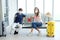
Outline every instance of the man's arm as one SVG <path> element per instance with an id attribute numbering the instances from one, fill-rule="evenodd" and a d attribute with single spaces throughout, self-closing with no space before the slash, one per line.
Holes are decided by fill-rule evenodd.
<path id="1" fill-rule="evenodd" d="M 23 16 L 23 20 L 26 19 L 26 15 L 22 14 Z"/>

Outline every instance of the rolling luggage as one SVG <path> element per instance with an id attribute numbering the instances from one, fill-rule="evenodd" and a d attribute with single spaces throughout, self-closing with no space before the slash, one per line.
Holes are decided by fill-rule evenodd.
<path id="1" fill-rule="evenodd" d="M 54 26 L 55 22 L 51 21 L 48 22 L 47 31 L 47 36 L 52 37 L 54 37 L 54 28 L 55 24 Z"/>

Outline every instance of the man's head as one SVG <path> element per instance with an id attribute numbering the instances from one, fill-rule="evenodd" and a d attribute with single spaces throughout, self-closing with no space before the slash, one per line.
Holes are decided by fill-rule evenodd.
<path id="1" fill-rule="evenodd" d="M 19 11 L 23 11 L 23 9 L 21 8 L 19 8 Z"/>
<path id="2" fill-rule="evenodd" d="M 20 13 L 21 14 L 23 10 L 24 9 L 20 8 L 18 10 Z"/>

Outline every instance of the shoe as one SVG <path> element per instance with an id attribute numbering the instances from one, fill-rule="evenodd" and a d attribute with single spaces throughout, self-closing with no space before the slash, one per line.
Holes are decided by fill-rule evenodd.
<path id="1" fill-rule="evenodd" d="M 39 31 L 38 36 L 40 36 L 40 32 Z"/>
<path id="2" fill-rule="evenodd" d="M 31 31 L 28 35 L 28 36 L 32 36 L 32 32 Z"/>
<path id="3" fill-rule="evenodd" d="M 15 35 L 19 33 L 15 31 L 14 34 Z"/>

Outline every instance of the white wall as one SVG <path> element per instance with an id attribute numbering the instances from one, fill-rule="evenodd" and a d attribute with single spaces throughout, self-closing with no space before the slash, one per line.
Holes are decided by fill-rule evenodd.
<path id="1" fill-rule="evenodd" d="M 2 1 L 0 0 L 0 35 L 2 35 Z"/>
<path id="2" fill-rule="evenodd" d="M 5 4 L 6 6 L 5 1 L 6 0 L 2 0 L 2 9 L 3 13 L 2 11 L 3 15 L 3 22 L 4 20 L 4 13 L 6 13 L 6 9 Z"/>
<path id="3" fill-rule="evenodd" d="M 2 1 L 0 0 L 0 20 L 2 20 Z"/>
<path id="4" fill-rule="evenodd" d="M 13 22 L 15 13 L 17 12 L 17 0 L 8 0 L 8 5 L 7 3 L 8 7 L 6 7 L 6 0 L 2 0 L 2 9 L 3 13 L 2 11 L 3 15 L 2 14 L 3 18 L 2 16 L 3 20 L 4 21 L 5 21 L 5 17 L 4 16 L 6 13 L 6 8 L 8 8 L 8 16 L 7 16 L 9 21 L 9 25 L 11 25 Z M 1 15 L 1 14 L 0 13 L 0 15 Z"/>
<path id="5" fill-rule="evenodd" d="M 14 20 L 14 16 L 17 11 L 17 0 L 8 0 L 8 4 L 9 10 L 9 25 L 11 25 L 12 24 Z"/>

